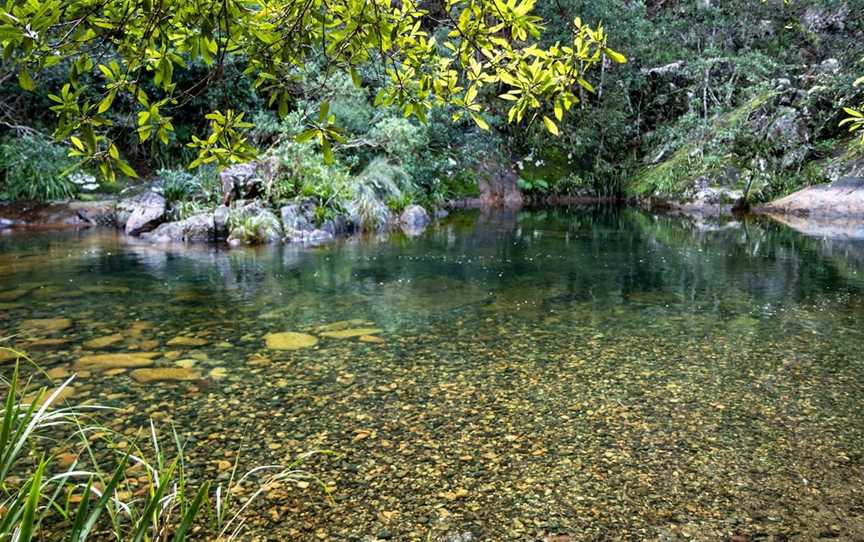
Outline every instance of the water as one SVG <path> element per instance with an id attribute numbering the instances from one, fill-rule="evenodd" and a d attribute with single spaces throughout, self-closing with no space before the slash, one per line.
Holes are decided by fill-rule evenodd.
<path id="1" fill-rule="evenodd" d="M 317 486 L 276 488 L 259 502 L 248 536 L 264 540 L 374 540 L 377 535 L 404 540 L 524 540 L 666 540 L 727 540 L 734 535 L 767 540 L 860 539 L 864 536 L 864 354 L 864 244 L 807 238 L 778 225 L 736 222 L 707 232 L 685 221 L 632 211 L 560 211 L 458 215 L 414 239 L 400 235 L 347 241 L 316 249 L 285 247 L 227 251 L 207 247 L 166 249 L 133 242 L 108 233 L 18 233 L 0 238 L 0 333 L 58 377 L 91 355 L 144 352 L 155 367 L 183 367 L 188 381 L 137 382 L 128 369 L 84 370 L 75 385 L 74 401 L 113 405 L 121 410 L 100 420 L 132 441 L 152 416 L 165 435 L 173 424 L 187 442 L 188 463 L 196 475 L 225 479 L 218 462 L 239 458 L 241 469 L 285 461 L 307 449 L 327 449 L 340 455 L 315 457 L 307 464 L 332 491 L 332 506 Z M 289 331 L 317 336 L 316 346 L 284 351 L 269 350 L 264 335 Z M 362 340 L 321 337 L 330 328 L 372 328 Z"/>

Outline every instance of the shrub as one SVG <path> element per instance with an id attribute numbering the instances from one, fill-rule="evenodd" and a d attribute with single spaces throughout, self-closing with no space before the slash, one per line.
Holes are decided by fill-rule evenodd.
<path id="1" fill-rule="evenodd" d="M 69 176 L 76 163 L 67 156 L 67 150 L 41 135 L 27 135 L 22 137 L 5 139 L 0 145 L 0 172 L 3 176 L 2 191 L 3 197 L 10 200 L 33 200 L 48 201 L 65 199 L 74 197 L 78 191 L 78 186 Z"/>

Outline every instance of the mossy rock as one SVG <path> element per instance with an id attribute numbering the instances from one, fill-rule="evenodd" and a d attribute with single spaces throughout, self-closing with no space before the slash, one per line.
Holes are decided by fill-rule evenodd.
<path id="1" fill-rule="evenodd" d="M 71 320 L 67 318 L 51 318 L 47 319 L 31 319 L 22 321 L 20 325 L 22 331 L 31 332 L 43 332 L 52 333 L 64 330 L 71 326 Z"/>

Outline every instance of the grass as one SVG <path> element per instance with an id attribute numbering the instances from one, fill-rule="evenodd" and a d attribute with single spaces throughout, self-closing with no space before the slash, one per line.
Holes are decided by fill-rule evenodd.
<path id="1" fill-rule="evenodd" d="M 5 391 L 0 429 L 0 542 L 25 542 L 47 538 L 69 542 L 82 542 L 94 533 L 123 542 L 184 541 L 193 533 L 209 540 L 226 542 L 241 539 L 257 498 L 279 484 L 316 483 L 327 491 L 323 483 L 301 466 L 315 451 L 299 455 L 289 465 L 266 465 L 257 467 L 238 477 L 238 462 L 234 463 L 229 481 L 220 483 L 205 480 L 194 487 L 185 462 L 182 438 L 172 426 L 170 447 L 164 446 L 152 421 L 148 433 L 122 451 L 112 437 L 122 437 L 95 423 L 95 417 L 109 407 L 92 405 L 78 406 L 61 404 L 61 397 L 76 376 L 70 377 L 51 392 L 44 388 L 32 393 L 28 382 L 21 383 L 20 368 L 22 362 L 33 364 L 25 355 L 16 352 L 18 359 L 11 377 L 2 381 Z M 74 448 L 77 458 L 69 466 L 62 467 L 52 449 Z M 110 451 L 109 457 L 98 457 L 90 441 L 105 439 Z M 235 488 L 250 484 L 258 487 L 242 499 L 235 499 Z M 143 488 L 138 484 L 146 477 Z"/>

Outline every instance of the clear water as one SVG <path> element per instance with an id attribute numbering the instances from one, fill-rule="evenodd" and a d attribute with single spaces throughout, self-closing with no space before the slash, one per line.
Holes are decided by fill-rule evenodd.
<path id="1" fill-rule="evenodd" d="M 153 247 L 107 233 L 19 233 L 0 237 L 0 335 L 57 375 L 85 356 L 115 352 L 150 352 L 156 367 L 186 366 L 197 375 L 191 381 L 138 383 L 127 371 L 84 371 L 76 383 L 74 400 L 113 405 L 121 409 L 103 423 L 132 437 L 154 415 L 162 432 L 172 423 L 187 442 L 188 462 L 199 476 L 224 477 L 216 462 L 240 454 L 241 469 L 283 461 L 307 449 L 329 449 L 341 455 L 315 458 L 308 465 L 334 493 L 332 506 L 318 488 L 282 488 L 260 501 L 248 535 L 263 540 L 557 540 L 727 540 L 734 535 L 766 540 L 863 539 L 864 531 L 864 244 L 807 238 L 775 224 L 747 223 L 706 231 L 682 220 L 630 211 L 564 210 L 494 214 L 458 213 L 415 239 L 400 235 L 346 241 L 322 248 L 271 247 L 254 250 Z M 280 331 L 308 332 L 320 340 L 314 347 L 285 351 L 269 350 L 263 336 Z M 341 327 L 371 327 L 378 342 L 322 337 L 322 325 L 357 319 Z M 56 331 L 25 320 L 68 318 Z M 115 342 L 99 349 L 86 341 L 113 335 Z M 177 337 L 201 339 L 198 346 L 168 344 Z"/>

